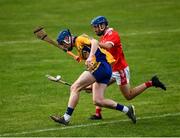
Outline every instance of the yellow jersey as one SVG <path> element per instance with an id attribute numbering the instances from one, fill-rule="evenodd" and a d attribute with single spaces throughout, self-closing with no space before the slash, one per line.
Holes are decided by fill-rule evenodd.
<path id="1" fill-rule="evenodd" d="M 89 55 L 91 47 L 91 43 L 90 39 L 91 39 L 88 35 L 82 34 L 84 35 L 81 35 L 75 38 L 75 47 L 76 47 L 78 52 L 78 56 L 79 56 L 81 60 L 86 60 Z M 115 60 L 111 54 L 106 50 L 99 47 L 98 47 L 97 51 L 95 53 L 95 60 L 98 62 L 102 62 L 104 61 L 110 63 L 108 64 L 112 64 L 116 61 Z"/>

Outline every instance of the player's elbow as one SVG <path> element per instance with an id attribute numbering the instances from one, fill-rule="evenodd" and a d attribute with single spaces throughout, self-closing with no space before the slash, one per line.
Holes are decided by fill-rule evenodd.
<path id="1" fill-rule="evenodd" d="M 91 39 L 91 44 L 94 46 L 98 46 L 98 41 L 95 39 Z"/>

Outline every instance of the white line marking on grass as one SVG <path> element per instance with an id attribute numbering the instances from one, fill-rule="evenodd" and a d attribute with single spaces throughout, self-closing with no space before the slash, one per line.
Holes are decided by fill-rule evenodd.
<path id="1" fill-rule="evenodd" d="M 138 32 L 126 33 L 120 35 L 124 36 L 128 36 L 143 35 L 153 34 L 164 33 L 171 33 L 180 32 L 180 28 L 176 28 L 178 29 L 165 30 L 161 31 L 150 31 L 142 32 Z M 0 41 L 0 46 L 2 46 L 7 44 L 11 44 L 26 43 L 39 43 L 42 41 L 38 40 L 18 40 L 14 41 Z"/>
<path id="2" fill-rule="evenodd" d="M 0 137 L 7 136 L 23 135 L 26 134 L 38 133 L 51 131 L 64 130 L 68 129 L 83 128 L 93 126 L 95 126 L 107 124 L 113 124 L 121 122 L 125 122 L 129 121 L 127 122 L 131 121 L 129 119 L 126 119 L 122 120 L 117 120 L 109 121 L 103 122 L 105 121 L 93 123 L 88 124 L 84 124 L 71 126 L 61 126 L 54 128 L 41 129 L 37 130 L 28 131 L 13 133 L 8 133 L 0 134 Z M 149 119 L 156 118 L 160 118 L 172 116 L 179 116 L 180 114 L 180 112 L 176 112 L 178 113 L 171 113 L 159 115 L 149 116 L 143 117 L 139 117 L 138 116 L 137 121 L 140 120 Z"/>

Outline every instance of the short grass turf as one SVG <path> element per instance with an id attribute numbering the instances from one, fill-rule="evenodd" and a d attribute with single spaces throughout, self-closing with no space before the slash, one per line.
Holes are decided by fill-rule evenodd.
<path id="1" fill-rule="evenodd" d="M 158 137 L 172 136 L 176 137 L 180 136 L 180 92 L 179 94 L 180 86 L 180 64 L 179 60 L 180 50 L 180 25 L 180 0 L 135 0 L 116 0 L 112 1 L 108 0 L 93 0 L 89 1 L 79 0 L 53 0 L 49 1 L 43 0 L 1 0 L 0 3 L 0 99 L 0 136 L 42 136 L 46 137 L 51 136 L 76 136 L 83 137 L 87 136 L 108 137 L 124 136 L 135 137 L 147 136 Z M 82 93 L 80 99 L 79 103 L 73 115 L 70 126 L 66 127 L 57 124 L 49 119 L 49 115 L 54 114 L 62 114 L 65 112 L 69 95 L 69 90 L 68 86 L 60 85 L 48 81 L 45 77 L 46 73 L 54 75 L 59 74 L 66 80 L 71 83 L 78 77 L 85 68 L 83 63 L 78 64 L 70 57 L 64 53 L 42 41 L 36 39 L 32 33 L 34 28 L 39 25 L 43 25 L 50 36 L 55 40 L 59 31 L 65 28 L 69 28 L 73 33 L 78 35 L 85 33 L 93 37 L 97 38 L 90 27 L 90 22 L 92 18 L 99 15 L 103 15 L 108 18 L 110 27 L 115 28 L 120 33 L 125 55 L 130 67 L 131 73 L 131 83 L 132 87 L 137 85 L 150 79 L 153 75 L 157 74 L 162 81 L 167 85 L 167 92 L 152 87 L 139 96 L 130 101 L 125 100 L 115 84 L 109 87 L 106 91 L 105 96 L 126 105 L 133 104 L 136 108 L 136 112 L 138 119 L 136 126 L 132 124 L 123 113 L 107 109 L 103 109 L 103 115 L 104 119 L 101 121 L 92 121 L 87 119 L 95 110 L 91 99 L 91 94 Z"/>

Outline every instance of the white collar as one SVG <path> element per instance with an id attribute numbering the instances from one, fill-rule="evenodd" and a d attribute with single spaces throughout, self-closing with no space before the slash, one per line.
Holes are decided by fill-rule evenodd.
<path id="1" fill-rule="evenodd" d="M 104 36 L 109 33 L 109 32 L 113 30 L 113 28 L 108 28 L 105 33 Z"/>

